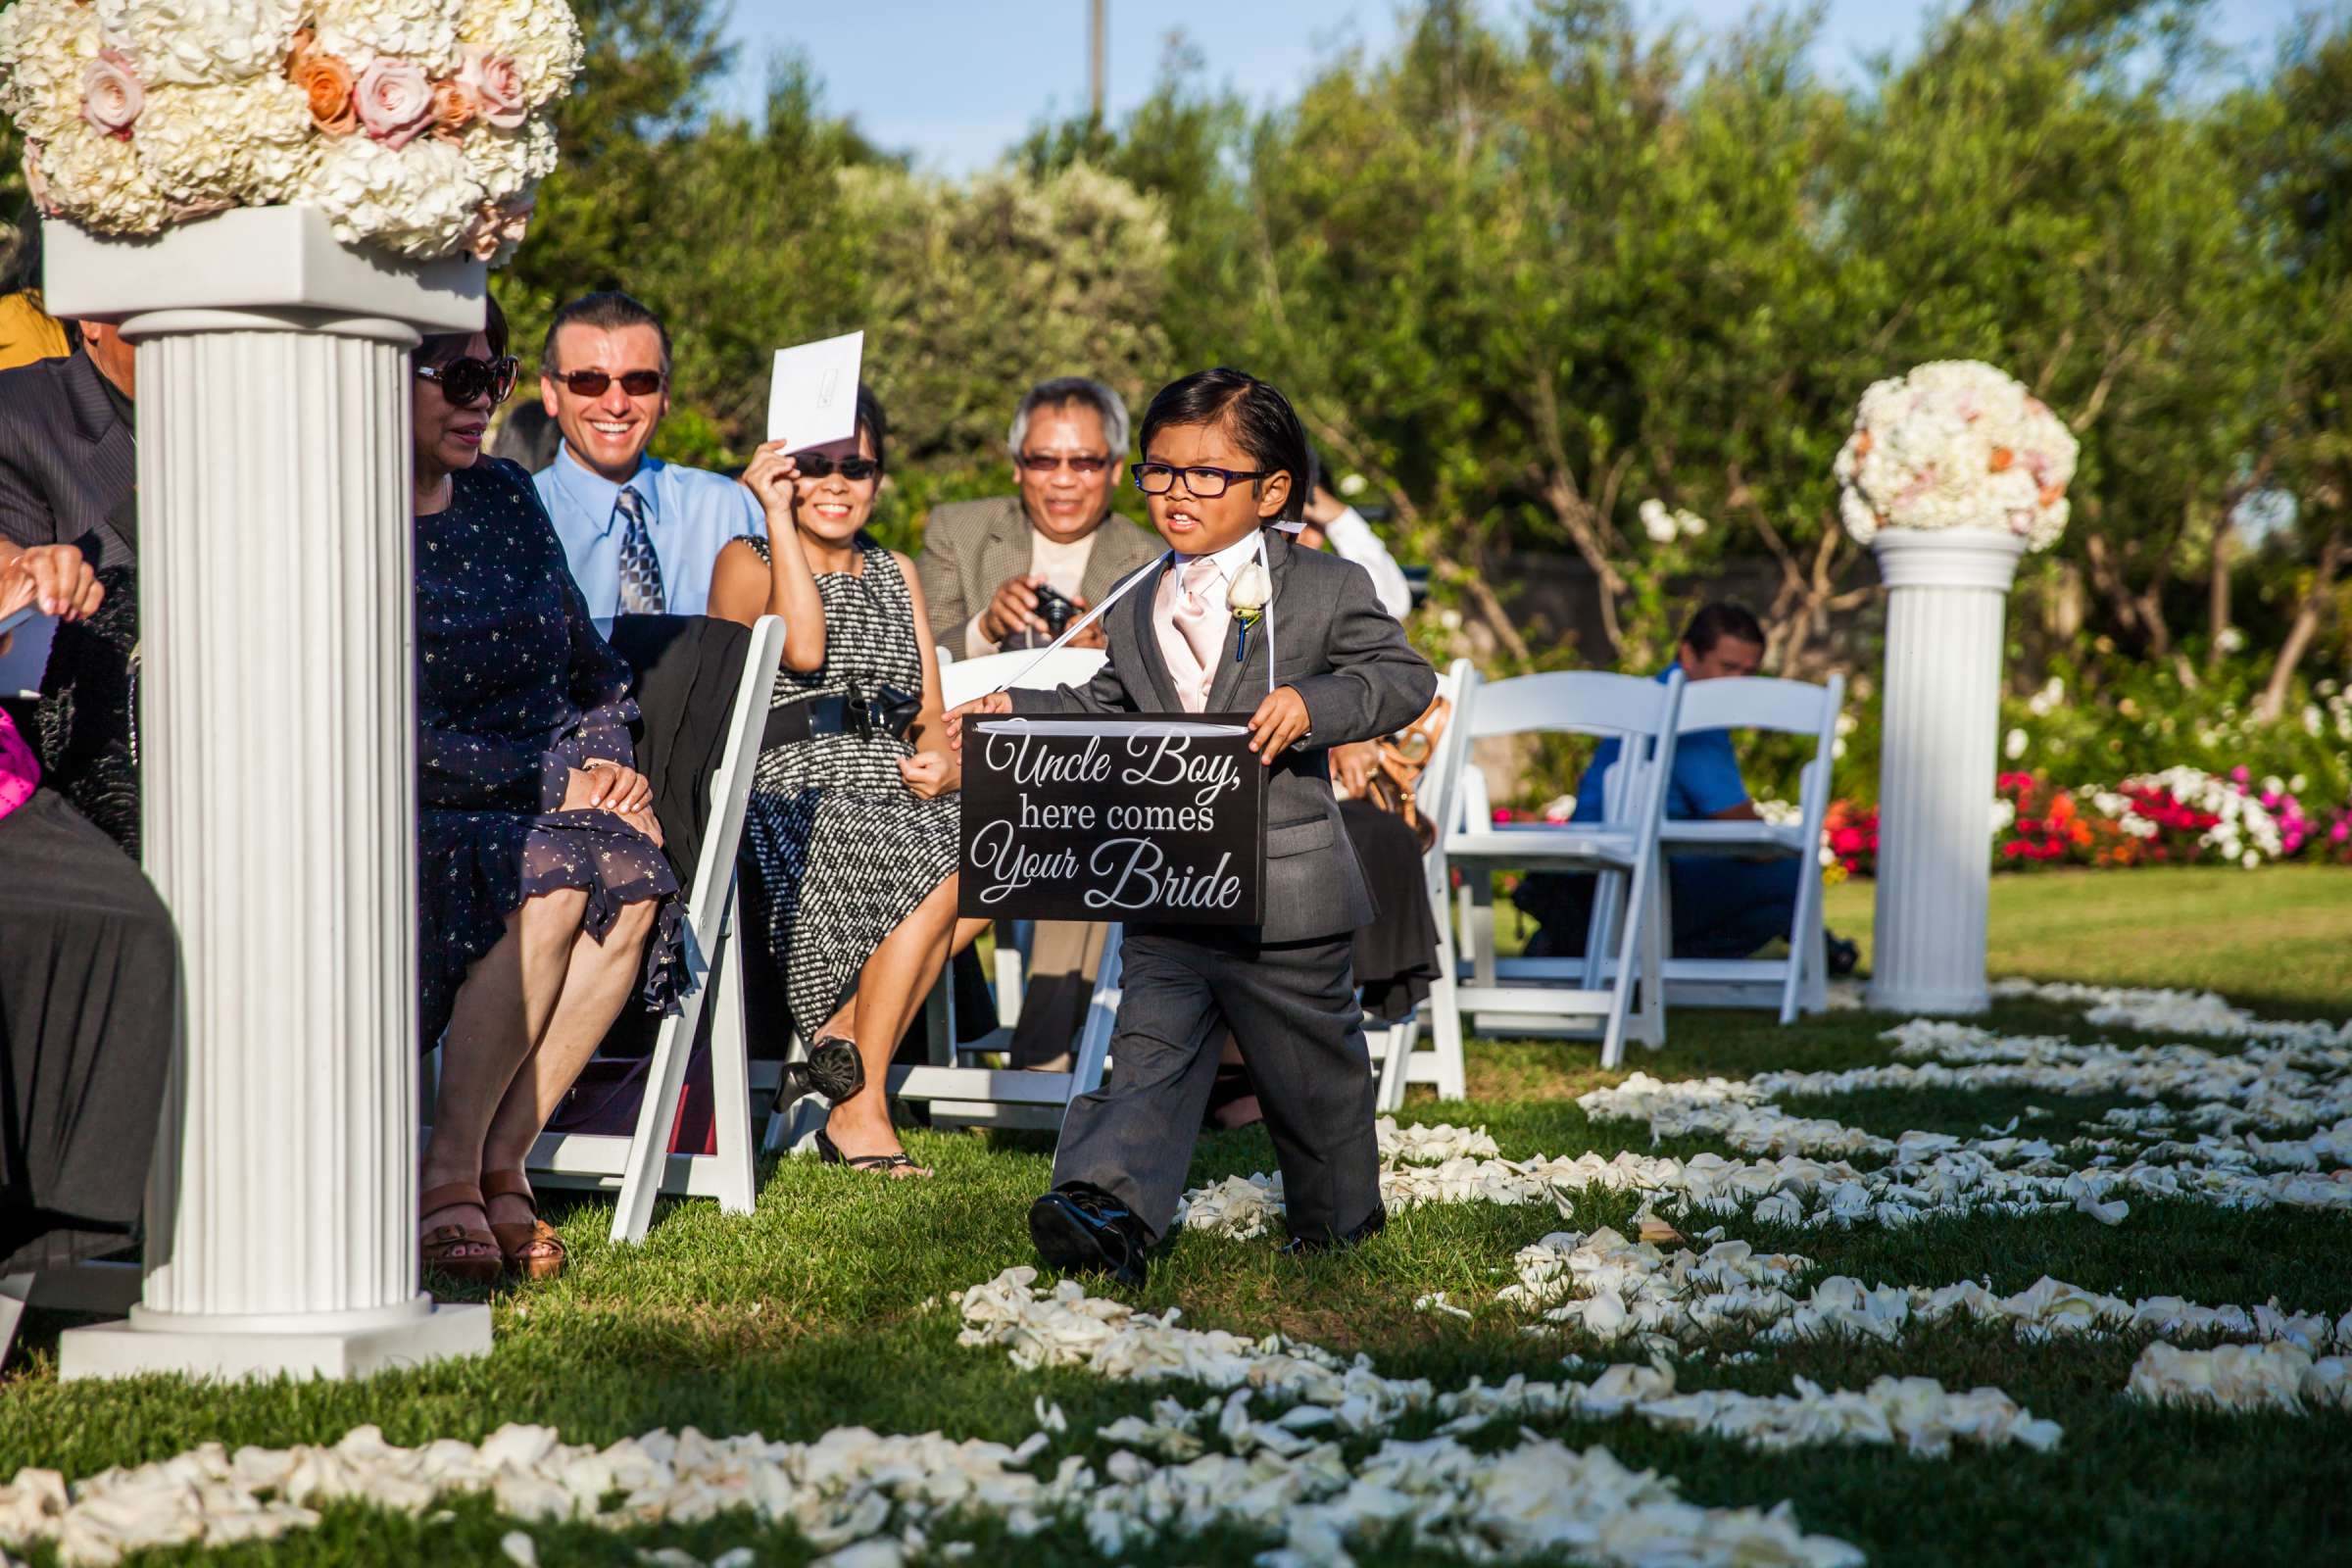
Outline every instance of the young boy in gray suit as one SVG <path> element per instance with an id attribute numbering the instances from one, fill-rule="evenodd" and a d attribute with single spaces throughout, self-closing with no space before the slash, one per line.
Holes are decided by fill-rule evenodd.
<path id="1" fill-rule="evenodd" d="M 1250 749 L 1271 769 L 1263 923 L 1251 928 L 1130 925 L 1123 947 L 1122 993 L 1105 1083 L 1072 1102 L 1057 1150 L 1054 1187 L 1028 1214 L 1038 1250 L 1050 1265 L 1141 1285 L 1149 1251 L 1172 1221 L 1227 1028 L 1241 1044 L 1275 1143 L 1288 1207 L 1291 1251 L 1302 1253 L 1370 1237 L 1384 1224 L 1374 1129 L 1374 1088 L 1349 966 L 1351 933 L 1375 913 L 1361 871 L 1328 784 L 1327 748 L 1393 733 L 1428 708 L 1437 676 L 1385 611 L 1360 565 L 1296 546 L 1278 529 L 1262 537 L 1272 595 L 1264 620 L 1251 630 L 1239 623 L 1227 605 L 1235 581 L 1256 560 L 1261 532 L 1280 519 L 1296 519 L 1306 497 L 1308 441 L 1295 411 L 1280 390 L 1239 370 L 1200 371 L 1166 387 L 1152 401 L 1141 430 L 1142 460 L 1133 467 L 1172 560 L 1143 568 L 1156 579 L 1140 584 L 1103 617 L 1110 659 L 1086 688 L 1008 691 L 968 703 L 949 714 L 1235 710 L 1257 692 Z"/>

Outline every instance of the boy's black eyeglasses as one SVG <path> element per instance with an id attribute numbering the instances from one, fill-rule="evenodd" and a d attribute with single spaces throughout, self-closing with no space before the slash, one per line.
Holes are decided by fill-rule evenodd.
<path id="1" fill-rule="evenodd" d="M 1161 495 L 1170 491 L 1178 474 L 1182 473 L 1188 493 L 1199 499 L 1212 499 L 1223 495 L 1231 483 L 1242 480 L 1261 480 L 1272 475 L 1273 470 L 1239 471 L 1207 466 L 1177 467 L 1166 464 L 1139 463 L 1132 469 L 1136 488 L 1147 495 Z"/>
<path id="2" fill-rule="evenodd" d="M 445 399 L 454 407 L 466 407 L 487 395 L 493 406 L 504 403 L 514 390 L 519 362 L 512 355 L 494 362 L 467 356 L 449 360 L 437 366 L 421 364 L 416 368 L 416 376 L 437 383 Z"/>
<path id="3" fill-rule="evenodd" d="M 1106 456 L 1089 455 L 1069 456 L 1040 453 L 1021 453 L 1018 460 L 1021 466 L 1032 473 L 1043 474 L 1051 473 L 1065 465 L 1077 474 L 1089 475 L 1101 472 L 1113 461 Z"/>
<path id="4" fill-rule="evenodd" d="M 634 397 L 649 396 L 662 389 L 665 378 L 663 371 L 648 369 L 627 370 L 616 377 L 600 369 L 582 369 L 554 376 L 577 397 L 594 398 L 603 396 L 614 380 L 618 380 L 625 394 Z"/>
<path id="5" fill-rule="evenodd" d="M 883 466 L 880 461 L 863 457 L 850 457 L 837 460 L 821 454 L 810 453 L 797 456 L 795 461 L 800 478 L 822 479 L 838 472 L 845 480 L 859 482 L 875 477 L 882 471 Z"/>

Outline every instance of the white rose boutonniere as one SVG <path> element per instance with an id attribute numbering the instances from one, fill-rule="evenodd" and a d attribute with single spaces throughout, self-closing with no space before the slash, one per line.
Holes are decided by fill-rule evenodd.
<path id="1" fill-rule="evenodd" d="M 1263 617 L 1271 593 L 1270 579 L 1262 563 L 1251 559 L 1230 583 L 1226 601 L 1228 610 L 1243 629 L 1237 645 L 1237 662 L 1246 658 L 1248 632 Z"/>

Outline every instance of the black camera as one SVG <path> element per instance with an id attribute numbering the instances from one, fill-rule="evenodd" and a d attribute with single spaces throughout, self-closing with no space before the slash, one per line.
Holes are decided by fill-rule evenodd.
<path id="1" fill-rule="evenodd" d="M 1076 605 L 1050 585 L 1039 583 L 1034 590 L 1037 602 L 1036 612 L 1045 622 L 1051 637 L 1058 638 L 1065 630 L 1070 622 L 1079 612 Z"/>

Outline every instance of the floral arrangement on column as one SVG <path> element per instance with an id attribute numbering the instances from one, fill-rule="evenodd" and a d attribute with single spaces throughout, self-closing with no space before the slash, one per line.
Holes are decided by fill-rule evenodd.
<path id="1" fill-rule="evenodd" d="M 24 135 L 26 179 L 40 211 L 101 235 L 144 236 L 231 208 L 294 204 L 319 209 L 339 239 L 421 262 L 468 256 L 499 264 L 519 244 L 541 180 L 557 163 L 548 107 L 567 91 L 582 62 L 580 32 L 564 0 L 17 0 L 0 13 L 0 104 Z"/>
<path id="2" fill-rule="evenodd" d="M 1860 400 L 1853 431 L 1836 458 L 1842 519 L 1850 536 L 1866 546 L 1884 529 L 1999 531 L 2023 537 L 2032 551 L 2045 550 L 2062 536 L 2069 515 L 2066 490 L 2075 472 L 2079 444 L 2064 422 L 2017 380 L 1992 366 L 1973 361 L 1936 361 L 1872 385 Z"/>

